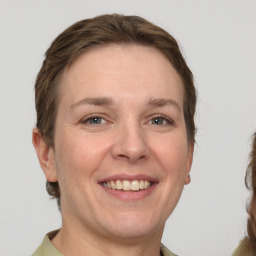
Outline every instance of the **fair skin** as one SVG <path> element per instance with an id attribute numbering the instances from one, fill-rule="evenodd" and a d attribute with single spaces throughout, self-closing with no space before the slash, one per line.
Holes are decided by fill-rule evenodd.
<path id="1" fill-rule="evenodd" d="M 33 142 L 42 168 L 48 181 L 58 181 L 60 186 L 63 224 L 61 230 L 52 241 L 55 247 L 65 255 L 140 255 L 159 256 L 161 238 L 166 220 L 174 209 L 181 195 L 184 185 L 190 182 L 189 174 L 193 153 L 193 144 L 188 142 L 183 111 L 183 87 L 181 79 L 166 57 L 154 48 L 135 45 L 109 45 L 103 47 L 92 49 L 79 57 L 73 65 L 65 72 L 60 85 L 60 99 L 57 115 L 54 142 L 54 149 L 46 145 L 37 129 L 33 129 Z"/>

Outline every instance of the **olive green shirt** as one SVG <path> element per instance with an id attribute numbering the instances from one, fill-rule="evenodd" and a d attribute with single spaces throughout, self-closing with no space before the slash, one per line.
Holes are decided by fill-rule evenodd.
<path id="1" fill-rule="evenodd" d="M 232 256 L 254 256 L 255 254 L 251 248 L 249 242 L 248 238 L 244 238 L 240 243 L 239 245 L 233 253 Z"/>
<path id="2" fill-rule="evenodd" d="M 50 240 L 51 239 L 55 236 L 57 232 L 55 231 L 49 233 L 44 237 L 43 241 L 36 251 L 34 252 L 32 256 L 63 256 L 63 254 L 58 251 L 53 245 Z M 161 254 L 164 256 L 177 256 L 170 251 L 163 245 L 161 245 Z"/>

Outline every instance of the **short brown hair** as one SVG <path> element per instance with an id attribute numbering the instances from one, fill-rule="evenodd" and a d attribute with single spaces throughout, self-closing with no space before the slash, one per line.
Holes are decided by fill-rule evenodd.
<path id="1" fill-rule="evenodd" d="M 194 117 L 196 105 L 196 92 L 193 81 L 193 76 L 184 59 L 181 53 L 177 42 L 171 35 L 161 28 L 138 16 L 127 16 L 114 14 L 112 15 L 104 15 L 89 19 L 82 20 L 74 24 L 61 33 L 53 42 L 49 49 L 46 52 L 44 61 L 35 83 L 35 96 L 37 116 L 37 126 L 44 140 L 48 146 L 54 147 L 54 131 L 59 98 L 58 90 L 61 77 L 65 69 L 71 66 L 74 61 L 83 53 L 90 48 L 110 44 L 135 44 L 149 46 L 156 48 L 167 57 L 182 79 L 184 87 L 184 117 L 186 125 L 188 140 L 193 143 L 195 139 L 195 128 Z M 60 192 L 58 182 L 52 183 L 47 181 L 47 190 L 50 195 L 55 198 L 60 199 Z"/>

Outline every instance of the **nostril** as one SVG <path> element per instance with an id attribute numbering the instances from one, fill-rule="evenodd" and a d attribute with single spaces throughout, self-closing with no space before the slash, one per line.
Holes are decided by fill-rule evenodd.
<path id="1" fill-rule="evenodd" d="M 119 155 L 118 156 L 118 157 L 123 158 L 127 158 L 128 160 L 129 157 L 127 155 L 121 154 Z"/>
<path id="2" fill-rule="evenodd" d="M 117 154 L 117 159 L 121 160 L 125 160 L 131 163 L 136 163 L 138 161 L 142 161 L 146 159 L 147 158 L 146 155 L 142 155 L 138 156 L 137 154 L 119 154 L 118 156 Z"/>

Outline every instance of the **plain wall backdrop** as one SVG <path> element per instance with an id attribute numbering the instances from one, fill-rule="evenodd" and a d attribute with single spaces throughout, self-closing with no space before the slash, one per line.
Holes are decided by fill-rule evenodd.
<path id="1" fill-rule="evenodd" d="M 222 0 L 217 1 L 181 0 L 131 0 L 127 1 L 115 0 L 86 0 L 82 1 L 54 0 L 35 0 L 26 1 L 0 0 L 0 173 L 0 256 L 29 256 L 41 242 L 46 233 L 61 226 L 61 217 L 55 202 L 50 200 L 45 188 L 45 180 L 31 142 L 32 129 L 35 124 L 34 95 L 34 81 L 43 60 L 45 51 L 56 36 L 70 25 L 79 20 L 107 13 L 117 13 L 141 16 L 164 28 L 178 40 L 188 64 L 194 74 L 199 97 L 196 120 L 198 129 L 192 172 L 192 182 L 187 186 L 177 207 L 167 222 L 163 238 L 164 244 L 180 256 L 229 256 L 245 233 L 247 216 L 245 206 L 248 194 L 244 185 L 244 178 L 250 147 L 250 137 L 256 128 L 256 0 Z"/>

